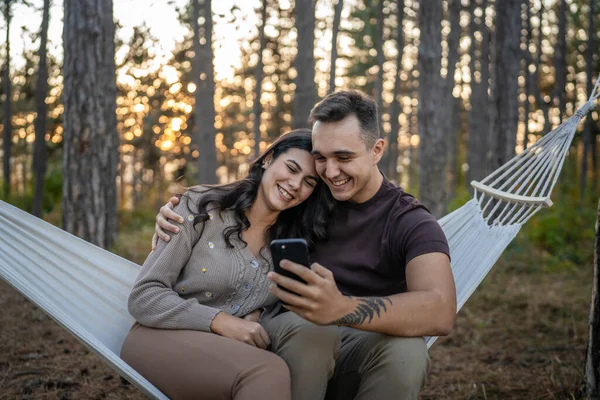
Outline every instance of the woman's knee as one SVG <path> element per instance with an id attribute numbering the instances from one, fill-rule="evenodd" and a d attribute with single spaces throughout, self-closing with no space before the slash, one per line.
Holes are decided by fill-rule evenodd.
<path id="1" fill-rule="evenodd" d="M 237 384 L 244 384 L 251 381 L 253 385 L 271 387 L 280 387 L 289 389 L 290 385 L 290 372 L 288 366 L 284 360 L 275 354 L 266 351 L 257 357 L 253 365 L 242 370 L 238 375 L 237 380 Z"/>

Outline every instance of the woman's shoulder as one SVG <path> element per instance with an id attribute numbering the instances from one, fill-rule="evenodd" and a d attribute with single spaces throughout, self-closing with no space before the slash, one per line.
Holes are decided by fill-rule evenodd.
<path id="1" fill-rule="evenodd" d="M 199 200 L 211 192 L 211 188 L 207 186 L 199 185 L 198 185 L 186 189 L 186 191 L 180 196 L 183 197 L 187 197 L 194 201 Z"/>
<path id="2" fill-rule="evenodd" d="M 183 205 L 185 210 L 194 213 L 203 213 L 211 211 L 216 211 L 219 209 L 218 202 L 218 195 L 220 188 L 212 186 L 202 186 L 198 185 L 187 189 L 180 197 L 180 201 L 178 206 Z"/>

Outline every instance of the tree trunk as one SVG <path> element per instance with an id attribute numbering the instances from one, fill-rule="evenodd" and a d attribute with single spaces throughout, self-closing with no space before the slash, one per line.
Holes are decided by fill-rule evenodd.
<path id="1" fill-rule="evenodd" d="M 591 183 L 592 190 L 596 190 L 598 183 L 598 171 L 597 142 L 598 124 L 590 123 L 590 130 L 589 139 L 591 155 L 592 185 Z M 594 58 L 594 52 L 597 52 L 595 36 L 591 33 L 590 35 L 587 59 L 586 67 L 591 71 L 587 75 L 588 97 L 590 96 L 591 92 L 590 88 L 593 88 L 592 81 L 594 78 L 594 74 L 598 80 L 598 74 L 593 72 Z M 596 32 L 594 17 L 597 17 L 596 0 L 590 0 L 589 27 L 590 32 Z M 598 71 L 598 64 L 596 64 L 596 71 Z"/>
<path id="2" fill-rule="evenodd" d="M 442 53 L 441 42 L 441 24 L 443 11 L 441 2 L 432 2 L 421 0 L 419 10 L 420 45 L 418 50 L 419 82 L 418 119 L 420 140 L 419 171 L 419 191 L 421 201 L 427 206 L 434 216 L 440 218 L 446 211 L 446 183 L 445 170 L 447 156 L 445 130 L 442 125 L 441 116 L 443 97 L 444 82 L 440 75 Z"/>
<path id="3" fill-rule="evenodd" d="M 383 0 L 377 0 L 377 23 L 375 44 L 377 55 L 377 63 L 378 67 L 377 78 L 375 84 L 375 97 L 378 108 L 378 125 L 382 138 L 386 138 L 386 132 L 383 126 L 382 120 L 382 116 L 384 112 L 383 103 L 383 67 L 385 60 L 383 49 L 384 20 L 383 7 Z"/>
<path id="4" fill-rule="evenodd" d="M 447 127 L 447 178 L 448 176 L 447 189 L 448 199 L 454 198 L 454 188 L 456 187 L 457 173 L 457 154 L 459 127 L 459 109 L 458 100 L 453 96 L 453 92 L 455 85 L 455 78 L 456 64 L 459 59 L 459 43 L 461 31 L 460 22 L 461 3 L 460 0 L 448 0 L 450 31 L 447 41 L 448 51 L 448 58 L 447 75 L 445 81 L 444 95 L 445 99 L 442 110 L 443 114 L 443 120 Z"/>
<path id="5" fill-rule="evenodd" d="M 402 64 L 404 45 L 403 25 L 404 15 L 404 0 L 397 0 L 397 37 L 396 41 L 397 47 L 396 70 L 393 97 L 390 113 L 391 129 L 389 137 L 389 144 L 387 168 L 388 178 L 394 180 L 398 179 L 397 165 L 398 161 L 398 137 L 400 129 L 399 123 L 400 109 L 401 105 L 399 100 L 401 83 L 400 74 L 402 70 Z"/>
<path id="6" fill-rule="evenodd" d="M 587 78 L 586 85 L 586 89 L 587 97 L 589 97 L 593 89 L 593 57 L 595 49 L 594 37 L 595 35 L 595 0 L 589 0 L 588 39 L 586 55 L 586 74 Z M 580 185 L 580 199 L 584 198 L 587 187 L 588 161 L 591 151 L 592 146 L 596 146 L 593 142 L 592 128 L 593 120 L 590 115 L 586 120 L 584 124 L 583 137 L 583 152 L 581 168 Z"/>
<path id="7" fill-rule="evenodd" d="M 332 31 L 332 37 L 331 60 L 330 72 L 329 85 L 329 93 L 333 93 L 335 90 L 336 65 L 337 57 L 337 39 L 338 35 L 342 9 L 343 9 L 343 0 L 338 0 L 334 10 L 334 17 Z"/>
<path id="8" fill-rule="evenodd" d="M 42 212 L 44 189 L 44 181 L 47 164 L 46 134 L 47 122 L 47 110 L 46 99 L 48 91 L 47 47 L 47 39 L 49 20 L 49 8 L 50 0 L 44 0 L 39 56 L 38 78 L 36 88 L 36 109 L 37 115 L 35 123 L 35 138 L 33 164 L 33 169 L 35 186 L 34 191 L 33 215 L 41 218 Z"/>
<path id="9" fill-rule="evenodd" d="M 263 74 L 263 52 L 266 46 L 265 30 L 267 14 L 267 0 L 262 0 L 261 21 L 261 25 L 259 33 L 259 47 L 258 60 L 255 69 L 255 83 L 256 81 L 253 109 L 254 118 L 253 127 L 255 144 L 254 149 L 254 157 L 258 158 L 260 154 L 260 150 L 261 134 L 260 130 L 262 107 L 261 98 Z"/>
<path id="10" fill-rule="evenodd" d="M 196 85 L 194 113 L 196 142 L 199 147 L 198 178 L 200 184 L 213 184 L 217 182 L 216 171 L 217 166 L 215 138 L 216 134 L 214 125 L 215 117 L 214 96 L 215 90 L 213 61 L 212 34 L 213 29 L 211 0 L 205 0 L 203 13 L 204 19 L 203 31 L 205 42 L 201 44 L 202 37 L 198 23 L 200 12 L 200 6 L 197 0 L 192 0 L 193 4 L 192 10 L 193 18 L 192 24 L 194 31 L 194 57 L 193 61 L 194 75 L 193 79 Z"/>
<path id="11" fill-rule="evenodd" d="M 478 26 L 475 20 L 474 12 L 476 8 L 475 0 L 471 0 L 471 18 L 470 29 L 471 33 L 470 64 L 472 92 L 470 100 L 471 108 L 469 116 L 469 129 L 467 159 L 469 167 L 467 174 L 467 185 L 473 180 L 480 180 L 489 173 L 488 162 L 488 156 L 490 144 L 490 101 L 488 92 L 489 86 L 489 42 L 490 34 L 484 18 L 487 7 L 487 0 L 483 0 L 481 6 L 484 11 Z M 482 40 L 480 46 L 479 71 L 476 71 L 476 41 L 475 32 L 479 29 L 482 36 Z"/>
<path id="12" fill-rule="evenodd" d="M 134 147 L 131 153 L 131 170 L 132 174 L 131 195 L 131 203 L 134 210 L 139 208 L 140 202 L 140 195 L 141 187 L 140 189 L 141 176 L 143 168 L 140 168 L 138 173 L 138 164 L 141 164 L 141 159 L 138 148 Z"/>
<path id="13" fill-rule="evenodd" d="M 518 121 L 518 83 L 520 51 L 519 47 L 521 20 L 521 0 L 496 0 L 496 17 L 495 60 L 493 82 L 493 94 L 494 117 L 492 121 L 492 139 L 493 145 L 492 168 L 496 169 L 514 156 L 515 150 Z"/>
<path id="14" fill-rule="evenodd" d="M 11 0 L 5 0 L 4 11 L 4 15 L 6 26 L 6 60 L 4 70 L 4 86 L 5 100 L 4 105 L 3 128 L 3 193 L 5 198 L 9 197 L 11 190 L 11 167 L 12 129 L 12 112 L 11 108 L 12 100 L 12 91 L 10 73 L 10 40 L 11 10 Z"/>
<path id="15" fill-rule="evenodd" d="M 315 105 L 317 98 L 315 79 L 314 44 L 315 14 L 315 0 L 296 0 L 295 13 L 295 23 L 297 30 L 297 54 L 294 61 L 294 68 L 297 75 L 295 79 L 295 92 L 293 104 L 293 111 L 292 128 L 295 129 L 308 126 L 308 117 L 312 108 Z"/>
<path id="16" fill-rule="evenodd" d="M 532 40 L 531 15 L 530 0 L 523 0 L 526 16 L 525 15 L 524 28 L 526 37 L 525 44 L 526 42 L 526 47 L 523 52 L 525 85 L 524 90 L 525 95 L 524 106 L 524 130 L 523 149 L 527 148 L 528 145 L 530 109 L 530 102 L 529 97 L 532 92 L 531 88 L 532 82 L 531 73 L 529 70 L 531 63 L 531 54 L 529 50 L 529 44 Z"/>
<path id="17" fill-rule="evenodd" d="M 588 399 L 597 399 L 600 395 L 600 391 L 598 386 L 600 382 L 600 297 L 599 293 L 600 285 L 600 202 L 599 200 L 597 212 L 597 218 L 595 226 L 595 239 L 594 270 L 592 291 L 592 295 L 589 318 L 589 331 L 584 368 L 585 390 Z"/>
<path id="18" fill-rule="evenodd" d="M 566 0 L 559 0 L 558 13 L 558 31 L 554 62 L 555 74 L 555 85 L 553 93 L 553 97 L 558 99 L 560 121 L 561 125 L 563 121 L 563 115 L 566 109 L 566 98 L 565 94 L 566 80 L 566 54 L 567 50 L 566 43 L 567 13 L 567 7 Z"/>
<path id="19" fill-rule="evenodd" d="M 64 82 L 63 190 L 63 225 L 64 229 L 103 248 L 109 248 L 115 240 L 117 232 L 116 197 L 116 180 L 118 157 L 118 136 L 116 126 L 116 97 L 114 25 L 112 0 L 64 0 L 64 64 L 63 68 Z"/>
<path id="20" fill-rule="evenodd" d="M 549 132 L 551 128 L 551 124 L 549 114 L 550 103 L 546 102 L 542 96 L 540 86 L 540 69 L 541 63 L 543 34 L 542 29 L 542 23 L 544 7 L 542 2 L 538 11 L 539 26 L 538 31 L 536 45 L 536 51 L 537 51 L 535 64 L 534 81 L 533 87 L 537 105 L 542 110 L 544 117 L 544 122 L 543 135 Z"/>

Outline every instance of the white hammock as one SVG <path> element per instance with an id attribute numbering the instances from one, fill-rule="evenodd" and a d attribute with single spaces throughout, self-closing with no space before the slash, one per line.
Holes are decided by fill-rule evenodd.
<path id="1" fill-rule="evenodd" d="M 167 399 L 159 390 L 119 358 L 121 346 L 134 320 L 127 312 L 127 296 L 141 267 L 118 256 L 99 248 L 6 203 L 0 201 L 0 276 L 47 313 L 127 379 L 152 398 Z M 524 223 L 543 207 L 552 206 L 550 195 L 557 179 L 578 124 L 593 106 L 593 101 L 600 96 L 597 92 L 599 78 L 589 100 L 575 115 L 480 182 L 471 182 L 475 190 L 473 198 L 462 207 L 439 221 L 448 239 L 451 251 L 452 267 L 457 289 L 457 304 L 459 310 L 481 282 Z M 436 338 L 431 337 L 426 340 L 429 347 Z"/>

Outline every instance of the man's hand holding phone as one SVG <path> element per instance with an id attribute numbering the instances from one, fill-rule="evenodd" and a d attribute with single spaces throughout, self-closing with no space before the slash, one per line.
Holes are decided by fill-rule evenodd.
<path id="1" fill-rule="evenodd" d="M 343 295 L 338 289 L 331 271 L 317 263 L 313 263 L 308 269 L 306 266 L 284 259 L 278 262 L 281 269 L 294 276 L 300 278 L 303 282 L 277 272 L 270 272 L 267 278 L 277 285 L 271 285 L 270 291 L 284 303 L 284 307 L 307 320 L 319 325 L 327 325 L 354 311 L 355 307 L 353 300 L 349 297 Z"/>

